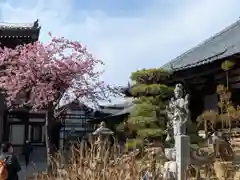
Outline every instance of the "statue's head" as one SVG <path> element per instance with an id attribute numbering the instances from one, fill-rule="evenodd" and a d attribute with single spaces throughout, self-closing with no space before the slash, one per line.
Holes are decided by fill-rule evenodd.
<path id="1" fill-rule="evenodd" d="M 174 94 L 175 98 L 179 98 L 183 96 L 184 89 L 182 84 L 176 84 L 174 91 Z"/>
<path id="2" fill-rule="evenodd" d="M 104 121 L 103 121 L 100 123 L 100 127 L 106 127 L 106 125 Z"/>

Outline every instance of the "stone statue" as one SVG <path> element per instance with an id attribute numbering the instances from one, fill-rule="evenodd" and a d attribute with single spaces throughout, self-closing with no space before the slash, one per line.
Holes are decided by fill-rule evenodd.
<path id="1" fill-rule="evenodd" d="M 164 167 L 163 168 L 164 170 L 163 175 L 163 179 L 170 180 L 175 180 L 177 179 L 176 175 L 177 177 L 177 171 L 176 154 L 176 150 L 173 148 L 166 148 L 165 151 L 165 155 L 168 160 L 168 161 L 164 163 Z"/>
<path id="2" fill-rule="evenodd" d="M 108 144 L 109 146 L 108 141 L 110 136 L 114 134 L 114 132 L 110 130 L 110 129 L 106 127 L 106 123 L 105 122 L 101 122 L 100 125 L 101 126 L 92 133 L 92 134 L 97 136 L 97 142 L 96 140 L 95 145 L 97 145 L 98 149 L 97 157 L 98 159 L 102 158 L 106 155 L 106 151 L 108 148 Z"/>
<path id="3" fill-rule="evenodd" d="M 168 135 L 166 140 L 169 140 L 176 137 L 178 135 L 185 135 L 186 133 L 186 127 L 187 123 L 190 118 L 190 114 L 188 106 L 189 104 L 189 96 L 187 93 L 184 97 L 184 89 L 182 85 L 183 84 L 176 84 L 174 91 L 174 97 L 170 100 L 169 104 L 166 108 L 167 116 L 169 120 L 167 127 L 168 131 Z"/>
<path id="4" fill-rule="evenodd" d="M 185 93 L 184 89 L 182 85 L 183 84 L 176 84 L 174 91 L 174 96 L 170 101 L 167 107 L 166 106 L 166 111 L 168 119 L 169 120 L 167 125 L 168 135 L 166 141 L 175 139 L 174 140 L 174 146 L 171 151 L 171 153 L 165 153 L 169 160 L 166 164 L 164 168 L 165 170 L 165 176 L 168 176 L 167 179 L 172 179 L 185 180 L 187 176 L 186 171 L 187 168 L 190 162 L 190 140 L 189 136 L 186 135 L 186 126 L 189 121 L 190 117 L 189 107 L 189 95 Z"/>
<path id="5" fill-rule="evenodd" d="M 115 132 L 111 131 L 108 127 L 107 129 L 105 122 L 101 122 L 100 125 L 100 127 L 92 133 L 94 134 L 92 135 L 111 135 Z"/>

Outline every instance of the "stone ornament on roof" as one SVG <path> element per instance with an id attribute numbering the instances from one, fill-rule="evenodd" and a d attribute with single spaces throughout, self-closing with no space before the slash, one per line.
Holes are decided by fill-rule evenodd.
<path id="1" fill-rule="evenodd" d="M 34 29 L 35 28 L 38 28 L 39 26 L 39 20 L 37 19 L 33 24 Z"/>

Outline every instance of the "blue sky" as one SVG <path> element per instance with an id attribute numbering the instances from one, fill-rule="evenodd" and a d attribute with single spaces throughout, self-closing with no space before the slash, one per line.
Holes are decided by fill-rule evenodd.
<path id="1" fill-rule="evenodd" d="M 240 15 L 239 9 L 240 5 L 240 0 L 200 0 L 107 0 L 0 0 L 0 21 L 13 22 L 32 22 L 39 18 L 42 29 L 40 37 L 40 41 L 47 41 L 49 36 L 46 34 L 50 31 L 55 35 L 62 36 L 79 41 L 87 45 L 89 49 L 97 58 L 102 60 L 106 63 L 105 72 L 103 78 L 107 83 L 114 84 L 123 85 L 127 84 L 130 74 L 137 69 L 146 68 L 159 67 L 205 39 L 213 35 L 227 26 L 239 19 Z"/>

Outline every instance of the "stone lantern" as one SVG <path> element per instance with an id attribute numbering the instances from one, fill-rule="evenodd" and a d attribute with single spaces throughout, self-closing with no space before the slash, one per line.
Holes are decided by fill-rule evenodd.
<path id="1" fill-rule="evenodd" d="M 101 122 L 100 125 L 100 127 L 93 132 L 93 135 L 95 135 L 99 138 L 98 139 L 96 143 L 99 147 L 99 151 L 98 155 L 99 159 L 101 157 L 103 157 L 105 150 L 108 144 L 108 140 L 110 136 L 114 134 L 115 133 L 108 128 L 106 126 L 105 122 Z"/>
<path id="2" fill-rule="evenodd" d="M 93 132 L 93 135 L 99 135 L 108 136 L 113 134 L 113 130 L 112 132 L 108 127 L 107 129 L 105 122 L 101 122 L 100 125 L 100 127 Z"/>

